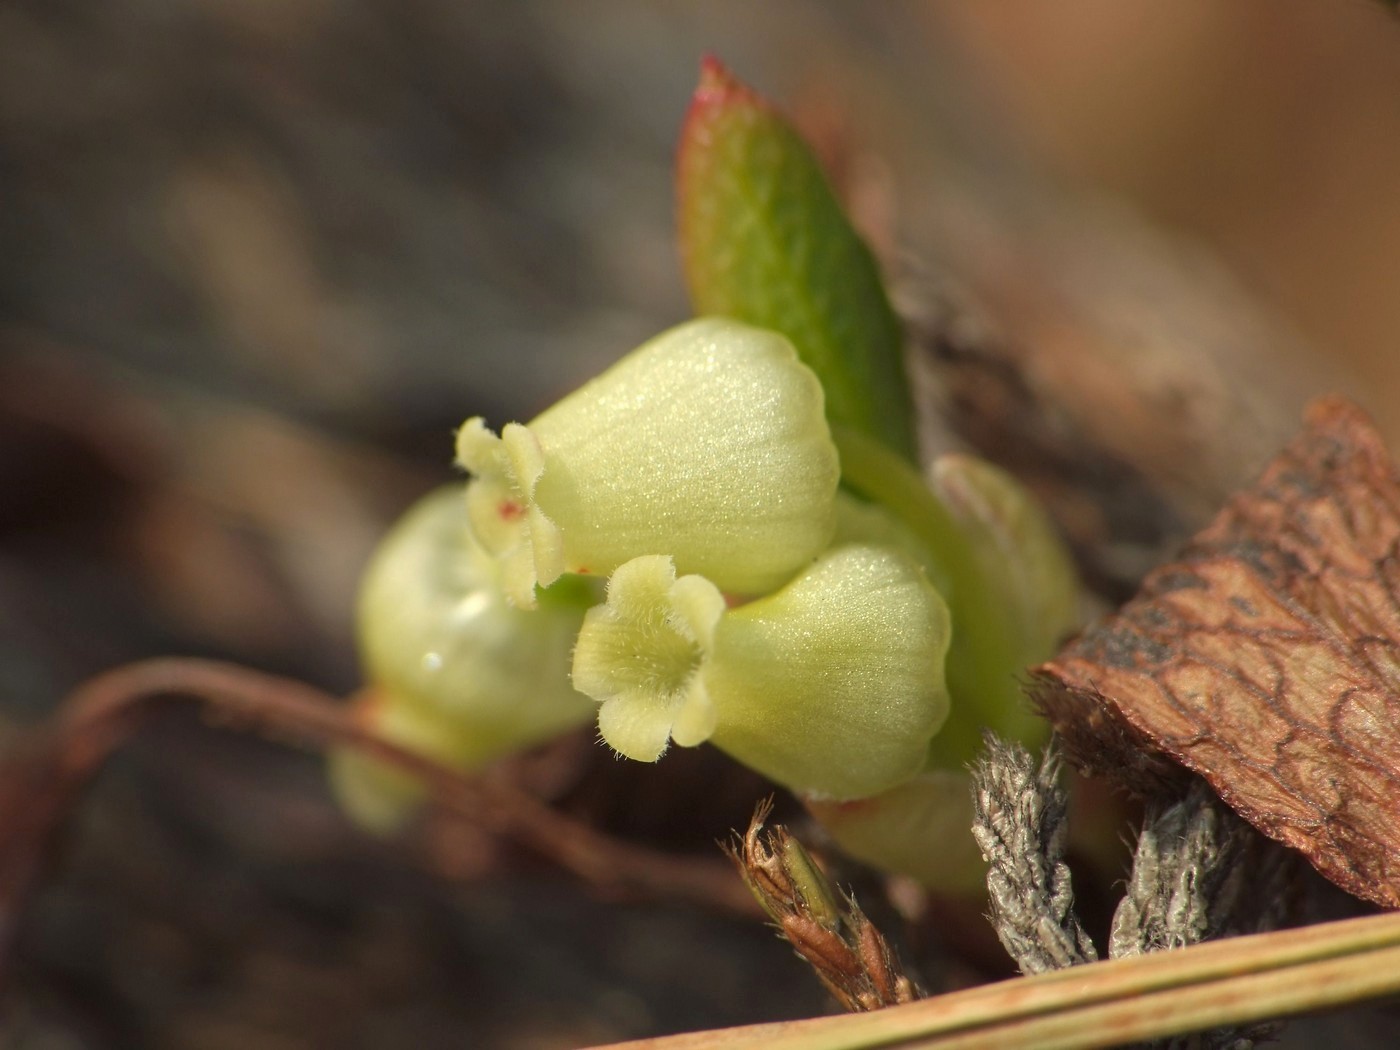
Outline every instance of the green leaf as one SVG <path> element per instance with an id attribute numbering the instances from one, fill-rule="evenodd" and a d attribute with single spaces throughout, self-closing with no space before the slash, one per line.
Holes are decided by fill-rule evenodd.
<path id="1" fill-rule="evenodd" d="M 872 254 L 848 222 L 814 155 L 798 133 L 767 101 L 739 81 L 714 59 L 707 59 L 683 129 L 678 158 L 678 209 L 683 266 L 696 313 L 719 314 L 784 333 L 819 377 L 826 391 L 828 417 L 872 436 L 912 460 L 915 455 L 913 416 L 903 358 L 903 338 Z"/>

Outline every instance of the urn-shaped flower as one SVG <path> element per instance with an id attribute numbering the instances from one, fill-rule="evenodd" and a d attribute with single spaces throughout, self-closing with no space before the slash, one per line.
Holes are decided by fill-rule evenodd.
<path id="1" fill-rule="evenodd" d="M 471 522 L 486 549 L 503 561 L 505 588 L 519 606 L 533 606 L 536 586 L 548 586 L 565 573 L 607 574 L 635 556 L 670 555 L 680 572 L 702 574 L 727 593 L 761 594 L 781 584 L 823 549 L 832 535 L 839 465 L 824 414 L 824 396 L 819 383 L 783 336 L 720 318 L 704 318 L 659 335 L 525 425 L 508 423 L 497 437 L 478 416 L 458 432 L 458 461 L 475 477 L 467 490 Z"/>
<path id="2" fill-rule="evenodd" d="M 831 550 L 776 593 L 730 610 L 716 587 L 698 574 L 679 577 L 667 557 L 643 557 L 622 565 L 609 581 L 607 603 L 588 612 L 574 655 L 574 684 L 600 702 L 599 727 L 604 740 L 627 757 L 655 761 L 671 740 L 686 746 L 709 740 L 742 762 L 796 792 L 839 799 L 867 797 L 909 778 L 923 766 L 929 741 L 946 717 L 948 706 L 942 669 L 951 633 L 945 604 L 910 558 L 889 548 L 856 543 Z"/>

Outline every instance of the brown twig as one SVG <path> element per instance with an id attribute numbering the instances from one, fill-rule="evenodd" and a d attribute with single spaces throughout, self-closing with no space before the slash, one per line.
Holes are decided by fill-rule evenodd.
<path id="1" fill-rule="evenodd" d="M 52 720 L 21 740 L 0 766 L 0 968 L 4 965 L 19 914 L 45 872 L 55 842 L 82 793 L 110 755 L 131 739 L 154 713 L 175 701 L 198 702 L 209 722 L 313 750 L 345 745 L 420 777 L 444 811 L 517 841 L 603 891 L 683 899 L 746 915 L 759 914 L 754 902 L 724 863 L 671 857 L 618 841 L 573 820 L 526 793 L 504 783 L 473 778 L 381 738 L 352 720 L 343 702 L 307 684 L 231 664 L 191 658 L 159 658 L 131 664 L 100 675 L 76 689 Z"/>

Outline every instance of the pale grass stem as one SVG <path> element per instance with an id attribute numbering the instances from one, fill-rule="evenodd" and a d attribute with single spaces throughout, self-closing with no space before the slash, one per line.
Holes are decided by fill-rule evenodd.
<path id="1" fill-rule="evenodd" d="M 947 1050 L 1087 1050 L 1218 1027 L 1330 1009 L 1400 992 L 1400 913 L 1391 913 L 1207 943 L 1125 959 L 1099 962 L 1012 980 L 866 1013 L 711 1031 L 617 1044 L 611 1050 Z"/>

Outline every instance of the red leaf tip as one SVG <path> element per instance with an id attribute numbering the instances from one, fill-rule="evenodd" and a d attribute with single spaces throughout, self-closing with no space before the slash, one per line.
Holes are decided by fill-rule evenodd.
<path id="1" fill-rule="evenodd" d="M 761 106 L 765 103 L 760 95 L 734 75 L 716 55 L 706 54 L 701 58 L 700 78 L 691 104 L 708 105 L 727 102 L 742 102 Z"/>

